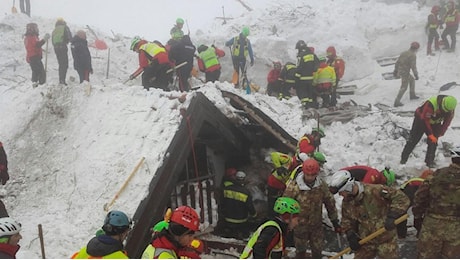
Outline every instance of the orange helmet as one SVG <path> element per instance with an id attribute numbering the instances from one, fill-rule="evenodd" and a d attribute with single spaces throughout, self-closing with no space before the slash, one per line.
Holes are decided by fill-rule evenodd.
<path id="1" fill-rule="evenodd" d="M 314 159 L 311 158 L 306 160 L 303 163 L 302 170 L 304 174 L 309 175 L 317 175 L 320 169 L 319 163 Z"/>
<path id="2" fill-rule="evenodd" d="M 334 46 L 329 46 L 326 51 L 327 55 L 327 57 L 335 57 L 336 55 L 336 50 Z"/>

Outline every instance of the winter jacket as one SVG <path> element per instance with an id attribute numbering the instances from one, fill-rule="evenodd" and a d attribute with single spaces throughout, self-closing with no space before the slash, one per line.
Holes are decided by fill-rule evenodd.
<path id="1" fill-rule="evenodd" d="M 280 73 L 280 74 L 279 78 L 286 84 L 295 84 L 296 65 L 294 63 L 288 62 L 283 66 L 283 67 Z"/>
<path id="2" fill-rule="evenodd" d="M 278 217 L 273 218 L 264 223 L 254 232 L 243 251 L 240 258 L 244 259 L 248 258 L 261 259 L 281 259 L 285 248 L 285 235 L 287 232 L 287 224 Z"/>
<path id="3" fill-rule="evenodd" d="M 162 45 L 152 42 L 147 42 L 139 47 L 139 56 L 138 54 L 139 62 L 139 66 L 137 70 L 132 74 L 135 78 L 138 75 L 143 72 L 144 68 L 148 67 L 154 61 L 159 64 L 167 64 L 171 65 L 166 49 Z"/>
<path id="4" fill-rule="evenodd" d="M 458 26 L 460 18 L 460 15 L 457 9 L 453 8 L 448 10 L 444 17 L 444 21 L 446 25 L 446 29 L 448 27 L 453 27 Z"/>
<path id="5" fill-rule="evenodd" d="M 203 51 L 198 54 L 198 58 L 197 61 L 200 71 L 205 72 L 212 72 L 221 69 L 221 66 L 219 61 L 218 58 L 223 57 L 225 56 L 225 52 L 222 50 L 216 47 L 210 46 L 212 47 L 208 47 Z"/>
<path id="6" fill-rule="evenodd" d="M 246 223 L 249 217 L 253 217 L 256 216 L 256 211 L 254 207 L 253 202 L 252 196 L 249 190 L 238 182 L 236 182 L 232 185 L 228 186 L 224 188 L 223 193 L 222 207 L 222 211 L 225 221 L 237 224 L 242 223 Z"/>
<path id="7" fill-rule="evenodd" d="M 128 259 L 128 257 L 123 250 L 123 244 L 119 241 L 109 236 L 105 235 L 101 235 L 91 239 L 86 246 L 82 248 L 79 252 L 76 253 L 70 258 L 75 259 L 102 258 L 111 259 Z"/>
<path id="8" fill-rule="evenodd" d="M 414 76 L 418 77 L 418 73 L 416 65 L 416 54 L 415 50 L 410 49 L 406 51 L 401 53 L 396 62 L 394 71 L 396 71 L 400 77 L 408 77 L 411 69 L 414 75 Z"/>
<path id="9" fill-rule="evenodd" d="M 179 251 L 184 248 L 177 242 L 173 239 L 172 235 L 168 233 L 168 230 L 163 230 L 158 236 L 154 237 L 152 243 L 147 246 L 142 255 L 142 259 L 178 259 Z"/>
<path id="10" fill-rule="evenodd" d="M 6 183 L 9 179 L 8 169 L 8 165 L 7 156 L 2 144 L 0 141 L 0 181 L 2 184 L 2 185 L 6 184 Z"/>
<path id="11" fill-rule="evenodd" d="M 278 81 L 279 79 L 281 70 L 277 69 L 271 69 L 268 74 L 267 77 L 267 82 L 270 83 L 274 83 Z"/>
<path id="12" fill-rule="evenodd" d="M 232 46 L 232 58 L 235 59 L 241 60 L 245 60 L 248 55 L 252 64 L 254 61 L 253 51 L 250 40 L 246 37 L 244 37 L 240 32 L 239 36 L 237 36 L 227 41 L 225 45 L 228 47 Z"/>
<path id="13" fill-rule="evenodd" d="M 333 87 L 335 87 L 336 81 L 336 73 L 333 67 L 329 66 L 326 62 L 322 62 L 319 67 L 317 71 L 314 73 L 313 80 L 313 85 L 317 87 L 316 88 L 317 92 L 322 93 L 324 93 L 331 92 Z"/>
<path id="14" fill-rule="evenodd" d="M 447 95 L 439 95 L 430 98 L 421 105 L 423 106 L 418 107 L 415 112 L 415 117 L 420 120 L 424 122 L 425 127 L 424 131 L 427 136 L 434 134 L 433 129 L 433 125 L 441 125 L 440 135 L 436 137 L 443 136 L 447 130 L 454 116 L 454 112 L 445 112 L 440 109 L 440 104 L 442 103 L 442 99 Z"/>
<path id="15" fill-rule="evenodd" d="M 288 184 L 283 196 L 294 198 L 298 201 L 302 209 L 299 214 L 299 227 L 296 228 L 302 232 L 309 229 L 315 228 L 322 225 L 322 208 L 324 203 L 330 220 L 334 221 L 338 219 L 337 211 L 334 198 L 327 185 L 321 178 L 317 177 L 311 185 L 304 182 L 304 174 L 302 171 L 302 166 L 298 166 L 297 169 L 299 172 L 294 181 Z"/>
<path id="16" fill-rule="evenodd" d="M 175 62 L 175 65 L 178 65 L 184 62 L 188 62 L 186 64 L 179 69 L 181 69 L 185 71 L 189 71 L 192 69 L 194 60 L 194 54 L 196 50 L 196 48 L 191 41 L 189 36 L 187 35 L 186 35 L 181 38 L 181 40 L 173 44 L 170 49 L 169 54 L 169 60 Z"/>
<path id="17" fill-rule="evenodd" d="M 309 48 L 306 48 L 299 51 L 297 55 L 297 70 L 295 75 L 297 79 L 298 80 L 302 81 L 306 81 L 313 80 L 313 74 L 317 71 L 319 64 L 319 60 L 317 56 L 313 53 L 311 51 Z"/>
<path id="18" fill-rule="evenodd" d="M 24 42 L 26 50 L 26 60 L 29 64 L 30 62 L 30 58 L 38 56 L 41 60 L 42 56 L 42 47 L 45 43 L 46 41 L 42 39 L 43 40 L 39 40 L 38 35 L 34 34 L 26 34 L 24 40 Z"/>
<path id="19" fill-rule="evenodd" d="M 298 148 L 297 154 L 304 153 L 308 154 L 312 154 L 319 145 L 318 143 L 315 143 L 314 136 L 305 134 L 299 140 L 297 146 L 297 150 Z"/>
<path id="20" fill-rule="evenodd" d="M 51 37 L 54 48 L 67 47 L 67 45 L 72 39 L 72 35 L 69 28 L 64 21 L 57 21 L 55 25 L 55 29 L 53 30 L 52 35 Z M 62 39 L 58 40 L 61 42 L 57 43 L 56 43 L 54 39 L 62 37 Z"/>
<path id="21" fill-rule="evenodd" d="M 355 180 L 359 181 L 363 183 L 372 184 L 382 184 L 386 185 L 387 181 L 385 177 L 381 172 L 374 168 L 368 166 L 362 165 L 358 165 L 354 166 L 346 167 L 339 170 L 346 170 L 350 172 L 352 177 L 356 179 Z"/>
<path id="22" fill-rule="evenodd" d="M 92 65 L 91 56 L 90 52 L 88 48 L 88 44 L 86 39 L 83 39 L 75 35 L 71 41 L 71 50 L 74 61 L 74 69 L 77 70 L 87 70 L 92 71 Z"/>
<path id="23" fill-rule="evenodd" d="M 328 60 L 326 62 L 329 66 L 333 67 L 336 75 L 336 79 L 339 80 L 343 77 L 345 69 L 345 63 L 343 59 L 342 58 L 335 55 L 330 55 L 332 56 L 328 56 Z"/>
<path id="24" fill-rule="evenodd" d="M 20 248 L 20 246 L 18 245 L 11 245 L 7 243 L 0 243 L 0 259 L 16 259 L 16 254 Z"/>
<path id="25" fill-rule="evenodd" d="M 437 14 L 432 13 L 428 15 L 427 28 L 428 29 L 437 29 L 441 23 L 439 19 Z"/>

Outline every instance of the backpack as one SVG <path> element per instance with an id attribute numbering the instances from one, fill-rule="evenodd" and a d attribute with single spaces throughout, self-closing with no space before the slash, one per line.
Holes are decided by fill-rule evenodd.
<path id="1" fill-rule="evenodd" d="M 63 43 L 64 41 L 65 29 L 65 25 L 57 25 L 53 31 L 52 34 L 52 41 L 53 45 L 57 45 Z"/>

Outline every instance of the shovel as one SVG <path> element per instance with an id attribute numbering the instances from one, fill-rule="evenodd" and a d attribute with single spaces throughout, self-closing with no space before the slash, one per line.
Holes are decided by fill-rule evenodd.
<path id="1" fill-rule="evenodd" d="M 17 10 L 15 6 L 15 0 L 13 0 L 13 5 L 11 10 L 13 14 L 16 14 L 17 12 Z"/>
<path id="2" fill-rule="evenodd" d="M 448 83 L 447 83 L 440 87 L 440 91 L 445 91 L 451 88 L 451 87 L 460 85 L 460 84 L 458 84 L 455 82 L 450 82 Z"/>

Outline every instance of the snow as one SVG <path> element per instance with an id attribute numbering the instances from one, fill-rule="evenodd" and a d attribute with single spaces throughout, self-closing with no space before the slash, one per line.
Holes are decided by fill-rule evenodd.
<path id="1" fill-rule="evenodd" d="M 359 86 L 355 95 L 340 97 L 339 104 L 352 100 L 361 105 L 381 103 L 392 106 L 400 85 L 400 80 L 383 81 L 381 73 L 392 71 L 394 66 L 380 67 L 374 59 L 380 57 L 395 56 L 407 49 L 413 40 L 422 43 L 416 59 L 421 80 L 416 81 L 416 92 L 422 99 L 410 102 L 407 92 L 402 101 L 405 106 L 384 113 L 373 106 L 368 116 L 356 118 L 347 123 L 336 122 L 325 127 L 326 135 L 320 148 L 327 156 L 326 168 L 330 172 L 354 164 L 366 164 L 379 169 L 388 165 L 396 171 L 399 183 L 418 174 L 426 168 L 423 161 L 427 145 L 421 140 L 406 165 L 399 165 L 400 155 L 405 142 L 402 132 L 411 128 L 412 118 L 398 116 L 395 111 L 412 111 L 429 97 L 439 94 L 439 87 L 448 82 L 459 81 L 458 53 L 437 52 L 435 56 L 425 56 L 426 36 L 423 30 L 431 6 L 420 6 L 415 2 L 387 4 L 377 0 L 361 1 L 250 1 L 253 11 L 249 12 L 236 1 L 217 1 L 204 10 L 209 1 L 180 1 L 185 6 L 166 10 L 159 20 L 154 20 L 156 11 L 145 12 L 142 8 L 128 8 L 118 1 L 92 6 L 85 0 L 52 2 L 59 5 L 59 14 L 49 8 L 50 0 L 41 0 L 42 5 L 32 0 L 32 18 L 22 14 L 10 15 L 11 6 L 2 1 L 0 7 L 4 14 L 0 27 L 0 65 L 0 138 L 8 155 L 10 179 L 0 190 L 10 215 L 23 224 L 21 246 L 17 258 L 41 258 L 37 224 L 43 225 L 46 254 L 47 258 L 68 258 L 88 241 L 101 226 L 105 214 L 104 205 L 110 202 L 141 158 L 145 156 L 145 163 L 134 176 L 111 208 L 121 210 L 132 216 L 140 202 L 145 196 L 151 179 L 165 156 L 165 152 L 181 120 L 180 109 L 186 107 L 195 93 L 188 93 L 186 102 L 182 104 L 176 99 L 181 93 L 156 90 L 144 91 L 139 79 L 123 84 L 137 67 L 137 55 L 129 50 L 131 36 L 140 35 L 149 40 L 166 40 L 176 17 L 185 16 L 194 27 L 191 31 L 192 41 L 197 45 L 204 43 L 224 48 L 224 42 L 237 34 L 243 25 L 251 28 L 250 38 L 256 57 L 256 64 L 248 70 L 249 77 L 262 88 L 261 92 L 249 95 L 232 87 L 229 82 L 232 71 L 229 52 L 222 60 L 223 69 L 220 83 L 203 85 L 199 90 L 231 118 L 234 110 L 220 94 L 219 89 L 238 93 L 258 107 L 296 138 L 316 127 L 315 119 L 302 119 L 299 100 L 295 98 L 281 101 L 263 94 L 271 61 L 295 61 L 297 39 L 303 39 L 321 55 L 329 45 L 334 45 L 347 64 L 343 82 Z M 51 32 L 57 16 L 64 17 L 73 33 L 89 24 L 110 47 L 110 73 L 106 79 L 108 52 L 91 48 L 94 72 L 90 77 L 91 91 L 88 96 L 88 85 L 70 81 L 71 77 L 78 79 L 69 54 L 68 86 L 58 86 L 57 62 L 52 46 L 48 47 L 48 83 L 33 89 L 30 82 L 31 70 L 26 62 L 22 37 L 27 23 L 37 21 L 42 36 Z M 458 145 L 460 121 L 457 114 L 442 141 Z M 447 166 L 450 160 L 442 154 L 440 144 L 436 159 L 439 166 Z M 215 16 L 221 16 L 223 5 L 233 19 L 224 24 Z M 453 87 L 441 93 L 460 97 L 460 88 Z M 131 22 L 130 16 L 138 12 L 141 18 Z M 138 25 L 152 21 L 152 27 Z M 96 38 L 88 34 L 90 44 Z M 197 3 L 192 7 L 186 2 Z"/>

